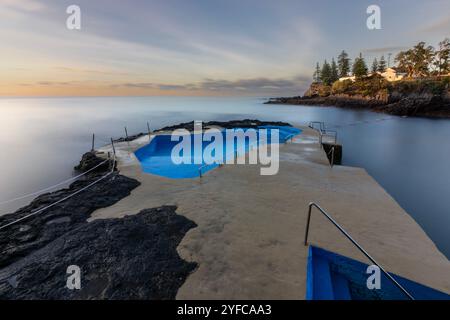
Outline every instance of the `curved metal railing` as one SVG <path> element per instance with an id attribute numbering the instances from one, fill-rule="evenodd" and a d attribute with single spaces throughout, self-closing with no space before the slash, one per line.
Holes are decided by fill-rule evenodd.
<path id="1" fill-rule="evenodd" d="M 311 215 L 313 207 L 317 208 L 335 227 L 351 241 L 353 245 L 354 245 L 374 264 L 382 271 L 389 280 L 393 282 L 393 284 L 401 290 L 409 299 L 414 300 L 414 297 L 385 270 L 373 257 L 369 255 L 366 250 L 343 229 L 327 212 L 314 202 L 310 202 L 308 206 L 308 214 L 305 234 L 304 245 L 307 246 L 308 244 L 308 238 L 310 222 Z"/>

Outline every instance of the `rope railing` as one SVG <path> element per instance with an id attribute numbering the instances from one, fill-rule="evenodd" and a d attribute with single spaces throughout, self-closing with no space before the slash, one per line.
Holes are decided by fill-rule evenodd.
<path id="1" fill-rule="evenodd" d="M 66 179 L 62 181 L 52 185 L 39 190 L 9 199 L 0 201 L 0 206 L 11 203 L 28 198 L 34 196 L 40 195 L 44 192 L 52 190 L 59 186 L 64 185 L 72 181 L 74 181 L 84 176 L 93 171 L 99 167 L 103 165 L 111 159 L 107 159 L 86 171 L 80 174 Z M 95 141 L 103 143 L 100 148 L 113 144 L 112 143 L 117 140 L 112 138 L 111 137 L 111 141 L 107 141 L 102 139 L 100 139 L 93 134 L 92 139 L 92 147 L 91 151 L 94 151 Z M 150 129 L 149 132 L 150 135 Z"/>
<path id="2" fill-rule="evenodd" d="M 109 161 L 109 159 L 107 159 L 86 171 L 81 174 L 72 177 L 53 185 L 39 190 L 31 193 L 16 197 L 8 200 L 0 201 L 0 205 L 2 205 L 14 202 L 20 200 L 25 199 L 29 197 L 38 195 L 46 191 L 49 191 L 57 187 L 65 184 L 71 181 L 73 181 L 91 172 L 102 165 Z"/>
<path id="3" fill-rule="evenodd" d="M 0 231 L 8 227 L 18 223 L 33 216 L 43 212 L 53 207 L 58 204 L 63 202 L 84 191 L 113 174 L 115 169 L 116 163 L 116 152 L 114 142 L 119 139 L 115 139 L 111 138 L 109 142 L 97 138 L 94 133 L 92 136 L 92 146 L 91 151 L 95 151 L 95 140 L 99 141 L 103 143 L 103 147 L 111 145 L 113 152 L 112 166 L 110 171 L 98 179 L 94 181 L 86 186 L 63 198 L 20 218 L 1 226 L 0 227 Z M 36 196 L 43 193 L 43 192 L 52 190 L 59 186 L 66 184 L 69 182 L 74 181 L 84 176 L 110 161 L 110 154 L 108 151 L 108 158 L 91 168 L 84 172 L 80 174 L 64 180 L 58 183 L 31 193 L 26 194 L 7 200 L 0 201 L 0 206 L 6 204 L 25 199 L 32 196 Z M 149 123 L 147 121 L 147 126 L 149 138 L 151 137 L 151 132 Z M 125 132 L 128 139 L 128 133 L 125 127 Z"/>
<path id="4" fill-rule="evenodd" d="M 51 208 L 60 203 L 61 203 L 86 190 L 92 186 L 103 180 L 109 176 L 114 173 L 114 171 L 116 163 L 116 158 L 115 153 L 113 157 L 113 162 L 111 170 L 106 174 L 88 185 L 65 197 L 51 204 L 37 210 L 31 213 L 13 221 L 1 226 L 0 225 L 0 230 L 2 230 L 8 227 L 18 223 L 33 216 L 43 212 Z M 107 161 L 109 160 L 108 158 Z"/>

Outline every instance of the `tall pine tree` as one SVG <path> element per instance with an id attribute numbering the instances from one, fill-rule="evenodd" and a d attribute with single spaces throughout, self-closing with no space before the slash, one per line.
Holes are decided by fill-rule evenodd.
<path id="1" fill-rule="evenodd" d="M 317 61 L 316 66 L 316 68 L 314 73 L 313 76 L 313 81 L 317 83 L 320 83 L 321 81 L 321 71 L 319 63 Z"/>
<path id="2" fill-rule="evenodd" d="M 337 65 L 334 59 L 335 58 L 332 58 L 331 69 L 331 83 L 333 83 L 339 79 L 339 73 Z"/>
<path id="3" fill-rule="evenodd" d="M 362 56 L 361 52 L 359 56 L 359 57 L 355 59 L 355 61 L 353 65 L 353 75 L 358 78 L 361 78 L 367 75 L 368 71 L 368 69 L 364 59 Z"/>
<path id="4" fill-rule="evenodd" d="M 371 71 L 372 73 L 376 73 L 378 70 L 379 65 L 378 62 L 377 58 L 376 57 L 373 61 Z"/>
<path id="5" fill-rule="evenodd" d="M 339 77 L 347 77 L 349 74 L 351 68 L 350 67 L 350 60 L 348 54 L 343 50 L 338 57 L 338 62 L 337 60 L 338 66 L 338 73 Z"/>
<path id="6" fill-rule="evenodd" d="M 378 71 L 382 73 L 386 71 L 386 67 L 387 67 L 386 61 L 384 55 L 382 55 L 378 64 L 377 72 Z"/>
<path id="7" fill-rule="evenodd" d="M 331 85 L 332 81 L 331 74 L 331 67 L 329 63 L 325 60 L 322 66 L 321 75 L 321 79 L 322 83 L 329 85 Z"/>

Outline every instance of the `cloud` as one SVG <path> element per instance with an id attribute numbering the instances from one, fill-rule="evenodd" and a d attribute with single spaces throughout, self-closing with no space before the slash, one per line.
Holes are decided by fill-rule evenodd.
<path id="1" fill-rule="evenodd" d="M 71 82 L 67 82 L 49 81 L 39 81 L 41 82 L 37 82 L 36 85 L 43 86 L 65 86 L 72 85 L 75 83 Z"/>
<path id="2" fill-rule="evenodd" d="M 293 78 L 285 79 L 280 78 L 276 79 L 262 78 L 257 78 L 230 80 L 218 79 L 206 79 L 198 83 L 178 84 L 161 84 L 149 82 L 129 82 L 111 85 L 111 87 L 118 88 L 116 87 L 147 89 L 157 89 L 165 91 L 171 91 L 175 90 L 182 91 L 205 91 L 209 92 L 236 93 L 246 93 L 250 94 L 255 93 L 272 93 L 276 92 L 280 93 L 291 92 L 299 92 L 305 89 L 309 84 L 311 80 L 310 77 L 300 75 Z"/>
<path id="3" fill-rule="evenodd" d="M 449 34 L 450 26 L 450 17 L 445 17 L 419 29 L 419 32 L 430 33 L 441 32 L 446 33 L 447 36 Z"/>
<path id="4" fill-rule="evenodd" d="M 234 81 L 224 80 L 219 80 L 207 79 L 200 83 L 200 88 L 205 90 L 218 91 L 231 91 L 235 90 L 244 91 L 257 92 L 271 90 L 269 91 L 278 90 L 283 91 L 290 90 L 294 90 L 298 89 L 300 85 L 304 84 L 303 81 L 299 81 L 295 79 L 279 79 L 257 78 L 252 79 L 239 79 Z"/>
<path id="5" fill-rule="evenodd" d="M 123 72 L 110 71 L 93 69 L 81 69 L 69 67 L 59 66 L 55 67 L 53 69 L 64 72 L 83 73 L 90 74 L 109 75 L 129 75 L 129 73 Z"/>
<path id="6" fill-rule="evenodd" d="M 372 54 L 384 54 L 396 52 L 408 49 L 410 47 L 402 46 L 392 46 L 390 47 L 385 47 L 375 48 L 363 49 L 362 52 Z"/>
<path id="7" fill-rule="evenodd" d="M 141 82 L 135 83 L 130 82 L 126 83 L 120 84 L 115 84 L 110 87 L 122 87 L 131 88 L 150 89 L 154 89 L 156 88 L 155 84 L 151 83 Z"/>
<path id="8" fill-rule="evenodd" d="M 43 3 L 33 0 L 2 0 L 0 3 L 0 9 L 5 10 L 17 12 L 36 12 L 44 10 L 46 7 Z"/>

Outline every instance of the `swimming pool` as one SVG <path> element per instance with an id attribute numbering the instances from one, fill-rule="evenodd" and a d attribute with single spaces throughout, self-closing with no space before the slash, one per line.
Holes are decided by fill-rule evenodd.
<path id="1" fill-rule="evenodd" d="M 166 134 L 157 135 L 152 139 L 150 143 L 137 150 L 135 154 L 141 165 L 143 172 L 147 173 L 175 179 L 188 178 L 195 178 L 211 170 L 228 161 L 236 156 L 240 156 L 244 154 L 254 147 L 259 147 L 264 144 L 283 143 L 295 136 L 301 133 L 301 130 L 293 127 L 285 126 L 262 126 L 255 130 L 257 140 L 245 139 L 235 139 L 231 147 L 226 142 L 226 133 L 232 131 L 247 134 L 250 129 L 246 128 L 241 128 L 222 130 L 221 132 L 223 144 L 221 146 L 221 154 L 217 153 L 219 161 L 212 163 L 209 161 L 205 161 L 203 154 L 210 144 L 214 142 L 215 138 L 210 141 L 204 141 L 204 137 L 205 133 L 189 134 L 191 142 L 191 146 L 189 154 L 187 155 L 191 163 L 184 163 L 178 164 L 174 163 L 172 156 L 172 151 L 180 141 L 172 141 L 172 135 Z M 194 142 L 196 138 L 201 142 L 201 152 L 195 152 Z M 278 139 L 273 139 L 274 130 L 278 130 Z M 216 150 L 212 150 L 211 155 L 216 156 Z M 181 156 L 187 156 L 182 151 Z M 183 136 L 179 135 L 180 139 Z"/>

